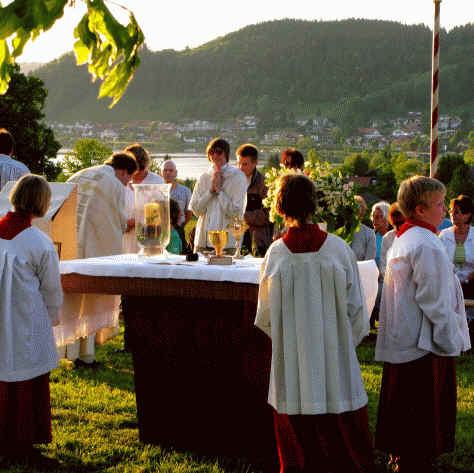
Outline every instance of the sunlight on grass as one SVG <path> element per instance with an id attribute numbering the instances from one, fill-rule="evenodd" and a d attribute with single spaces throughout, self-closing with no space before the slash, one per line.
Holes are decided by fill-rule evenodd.
<path id="1" fill-rule="evenodd" d="M 130 354 L 118 354 L 113 351 L 123 345 L 122 335 L 97 349 L 97 360 L 102 364 L 96 369 L 74 368 L 72 363 L 62 360 L 61 366 L 51 374 L 51 393 L 53 417 L 53 443 L 40 449 L 47 457 L 58 461 L 57 467 L 35 468 L 28 465 L 9 465 L 5 468 L 0 467 L 1 473 L 34 473 L 42 471 L 68 473 L 85 473 L 102 472 L 125 473 L 260 473 L 237 458 L 211 458 L 199 456 L 188 452 L 178 452 L 157 446 L 145 445 L 139 441 L 133 378 L 133 366 Z M 456 452 L 444 455 L 437 462 L 437 473 L 466 472 L 471 471 L 473 462 L 474 400 L 474 356 L 466 355 L 458 359 L 458 416 L 456 444 Z M 374 433 L 382 369 L 382 364 L 373 361 L 375 340 L 373 335 L 357 349 L 364 380 L 369 399 L 368 411 L 371 428 Z M 377 462 L 378 472 L 388 472 L 385 465 L 385 456 L 378 452 Z M 166 380 L 160 379 L 159 373 L 150 373 L 156 382 L 166 384 Z"/>

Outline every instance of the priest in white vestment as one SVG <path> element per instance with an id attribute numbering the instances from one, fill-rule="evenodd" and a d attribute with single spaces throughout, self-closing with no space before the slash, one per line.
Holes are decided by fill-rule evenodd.
<path id="1" fill-rule="evenodd" d="M 103 165 L 96 166 L 82 170 L 73 175 L 68 182 L 77 184 L 77 207 L 78 251 L 77 258 L 86 258 L 122 254 L 122 237 L 131 224 L 126 211 L 125 194 L 126 188 L 137 168 L 137 164 L 133 155 L 125 152 L 113 154 Z M 110 326 L 115 332 L 118 325 L 118 312 L 120 297 L 116 296 L 95 294 L 83 294 L 77 304 L 80 317 L 84 313 L 95 315 L 99 314 L 110 321 Z M 84 363 L 91 365 L 94 361 L 94 355 L 95 333 L 67 345 L 67 358 L 74 360 L 78 358 Z M 99 344 L 108 337 L 106 328 L 103 334 L 97 334 Z"/>
<path id="2" fill-rule="evenodd" d="M 232 167 L 229 163 L 230 147 L 226 140 L 219 138 L 215 138 L 208 145 L 206 151 L 209 159 L 212 163 L 210 169 L 201 175 L 194 189 L 189 206 L 192 211 L 198 218 L 194 242 L 195 250 L 212 246 L 208 239 L 208 230 L 225 230 L 233 217 L 238 216 L 242 217 L 245 209 L 248 183 L 245 174 L 237 168 Z M 235 240 L 229 231 L 226 248 L 235 248 Z"/>

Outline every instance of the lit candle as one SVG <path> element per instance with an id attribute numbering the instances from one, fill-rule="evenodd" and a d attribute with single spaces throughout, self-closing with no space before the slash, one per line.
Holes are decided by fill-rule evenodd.
<path id="1" fill-rule="evenodd" d="M 148 225 L 159 225 L 160 223 L 160 207 L 158 203 L 154 202 L 150 202 L 150 203 L 144 205 L 145 217 L 145 224 Z"/>

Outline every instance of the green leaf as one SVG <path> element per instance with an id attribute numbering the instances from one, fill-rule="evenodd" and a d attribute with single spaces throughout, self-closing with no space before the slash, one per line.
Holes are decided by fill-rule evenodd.
<path id="1" fill-rule="evenodd" d="M 8 85 L 11 78 L 11 73 L 10 75 L 12 60 L 9 51 L 8 46 L 5 40 L 0 40 L 0 94 L 4 94 L 8 89 Z"/>

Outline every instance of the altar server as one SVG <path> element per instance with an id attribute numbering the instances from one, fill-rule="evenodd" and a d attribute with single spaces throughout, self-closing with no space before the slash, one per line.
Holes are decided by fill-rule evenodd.
<path id="1" fill-rule="evenodd" d="M 132 221 L 127 214 L 125 199 L 125 189 L 137 168 L 136 160 L 132 154 L 127 152 L 122 152 L 114 154 L 101 165 L 81 170 L 66 181 L 77 184 L 77 228 L 78 258 L 86 258 L 121 254 L 123 234 L 130 229 Z M 77 304 L 77 310 L 81 313 L 102 314 L 104 320 L 109 320 L 111 328 L 118 326 L 118 311 L 120 296 L 85 294 Z M 95 333 L 67 345 L 66 356 L 72 360 L 80 359 L 75 364 L 82 365 L 94 365 L 95 347 Z M 98 342 L 102 342 L 108 335 L 102 334 Z"/>
<path id="2" fill-rule="evenodd" d="M 384 362 L 376 435 L 376 447 L 399 458 L 400 472 L 426 473 L 432 470 L 432 460 L 442 453 L 453 451 L 456 419 L 456 380 L 455 357 L 470 348 L 470 344 L 461 287 L 444 247 L 437 235 L 437 229 L 446 214 L 445 199 L 446 190 L 442 183 L 434 179 L 422 176 L 416 176 L 401 182 L 397 199 L 400 208 L 406 219 L 399 231 L 388 253 L 381 305 L 375 359 Z"/>
<path id="3" fill-rule="evenodd" d="M 272 356 L 268 402 L 273 407 L 276 439 L 282 473 L 291 472 L 374 472 L 373 451 L 367 416 L 367 396 L 363 383 L 355 348 L 369 332 L 369 322 L 363 298 L 356 258 L 352 250 L 341 238 L 323 231 L 310 220 L 316 209 L 316 190 L 314 185 L 305 175 L 289 174 L 281 178 L 277 196 L 277 212 L 284 217 L 287 233 L 271 245 L 262 264 L 257 312 L 255 324 L 272 339 Z"/>
<path id="4" fill-rule="evenodd" d="M 212 164 L 209 170 L 201 175 L 193 191 L 189 207 L 198 218 L 194 242 L 195 252 L 202 248 L 211 247 L 208 237 L 208 230 L 222 230 L 227 229 L 232 217 L 238 216 L 242 217 L 245 209 L 248 183 L 244 173 L 238 169 L 229 165 L 230 146 L 227 141 L 222 138 L 214 138 L 208 145 L 206 151 L 209 160 Z M 235 238 L 229 233 L 226 248 L 231 248 L 235 246 Z"/>
<path id="5" fill-rule="evenodd" d="M 14 210 L 0 220 L 0 429 L 0 455 L 26 457 L 34 453 L 33 444 L 48 443 L 52 441 L 49 374 L 58 364 L 52 326 L 58 324 L 58 311 L 63 299 L 60 277 L 58 255 L 50 237 L 31 225 L 32 218 L 43 217 L 50 204 L 51 190 L 46 180 L 39 176 L 27 174 L 16 183 L 9 196 Z"/>

